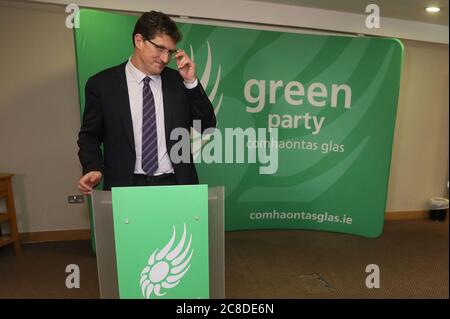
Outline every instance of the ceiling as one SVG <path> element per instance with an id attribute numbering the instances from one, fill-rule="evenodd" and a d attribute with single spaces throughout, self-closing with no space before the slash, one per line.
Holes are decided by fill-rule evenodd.
<path id="1" fill-rule="evenodd" d="M 377 4 L 380 8 L 381 17 L 386 17 L 443 25 L 449 25 L 449 0 L 338 0 L 340 1 L 332 0 L 249 0 L 247 1 L 267 2 L 277 4 L 283 4 L 338 11 L 365 14 L 365 9 L 368 4 Z M 438 14 L 430 14 L 425 11 L 425 7 L 430 5 L 437 5 L 442 9 Z"/>

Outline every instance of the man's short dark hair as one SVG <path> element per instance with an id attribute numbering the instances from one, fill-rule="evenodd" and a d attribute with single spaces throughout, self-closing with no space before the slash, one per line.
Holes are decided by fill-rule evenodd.
<path id="1" fill-rule="evenodd" d="M 145 38 L 151 40 L 156 36 L 160 34 L 164 34 L 169 36 L 177 44 L 182 38 L 182 34 L 178 29 L 174 21 L 167 15 L 161 12 L 153 11 L 149 11 L 151 12 L 146 12 L 140 17 L 136 23 L 132 36 L 133 46 L 135 45 L 134 40 L 135 35 L 139 33 Z"/>

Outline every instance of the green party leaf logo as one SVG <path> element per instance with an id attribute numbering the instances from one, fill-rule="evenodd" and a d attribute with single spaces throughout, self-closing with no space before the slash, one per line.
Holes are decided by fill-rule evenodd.
<path id="1" fill-rule="evenodd" d="M 182 237 L 174 249 L 171 250 L 176 238 L 176 234 L 175 225 L 173 225 L 173 233 L 169 242 L 157 253 L 158 249 L 155 250 L 148 259 L 148 263 L 142 271 L 140 277 L 140 285 L 142 294 L 144 298 L 149 299 L 152 297 L 152 293 L 156 297 L 164 296 L 167 292 L 162 291 L 162 289 L 171 289 L 177 286 L 188 271 L 191 265 L 190 263 L 193 253 L 193 248 L 191 250 L 192 234 L 190 234 L 188 244 L 184 248 L 187 236 L 186 225 L 185 223 Z"/>
<path id="2" fill-rule="evenodd" d="M 212 104 L 213 103 L 215 114 L 217 118 L 222 102 L 223 97 L 223 93 L 221 94 L 217 101 L 216 97 L 218 90 L 220 82 L 221 72 L 221 66 L 219 63 L 217 70 L 217 74 L 212 89 L 208 93 L 208 97 Z M 207 88 L 210 82 L 210 79 L 212 67 L 212 58 L 211 49 L 209 41 L 207 41 L 207 58 L 204 70 L 202 75 L 200 79 L 200 82 L 205 89 Z M 192 147 L 193 159 L 197 158 L 200 154 L 201 147 L 211 138 L 211 134 L 203 136 L 196 136 L 192 138 Z M 192 61 L 195 61 L 194 52 L 191 44 L 190 46 L 190 57 Z M 195 136 L 192 133 L 191 136 Z"/>

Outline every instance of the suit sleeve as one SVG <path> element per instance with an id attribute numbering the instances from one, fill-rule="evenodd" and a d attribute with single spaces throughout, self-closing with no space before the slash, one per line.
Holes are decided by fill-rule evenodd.
<path id="1" fill-rule="evenodd" d="M 85 107 L 80 131 L 78 135 L 78 141 L 77 143 L 79 147 L 78 155 L 83 169 L 83 175 L 91 171 L 99 171 L 103 172 L 103 159 L 101 149 L 100 147 L 103 141 L 104 128 L 103 113 L 101 104 L 100 91 L 93 78 L 90 78 L 86 84 L 85 93 Z"/>
<path id="2" fill-rule="evenodd" d="M 192 120 L 201 120 L 201 128 L 202 132 L 207 129 L 216 127 L 216 119 L 213 107 L 199 80 L 197 87 L 190 89 L 185 88 L 186 94 L 188 98 L 189 104 L 191 110 Z"/>

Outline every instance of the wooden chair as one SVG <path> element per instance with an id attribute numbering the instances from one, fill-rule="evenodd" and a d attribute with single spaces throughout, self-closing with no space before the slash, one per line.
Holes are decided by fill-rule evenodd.
<path id="1" fill-rule="evenodd" d="M 14 201 L 14 197 L 12 187 L 12 180 L 13 174 L 0 173 L 0 199 L 5 198 L 6 202 L 6 212 L 0 212 L 0 223 L 9 223 L 9 234 L 5 235 L 0 234 L 0 247 L 10 244 L 14 244 L 14 249 L 17 255 L 20 255 L 21 251 L 20 240 L 18 232 Z"/>

